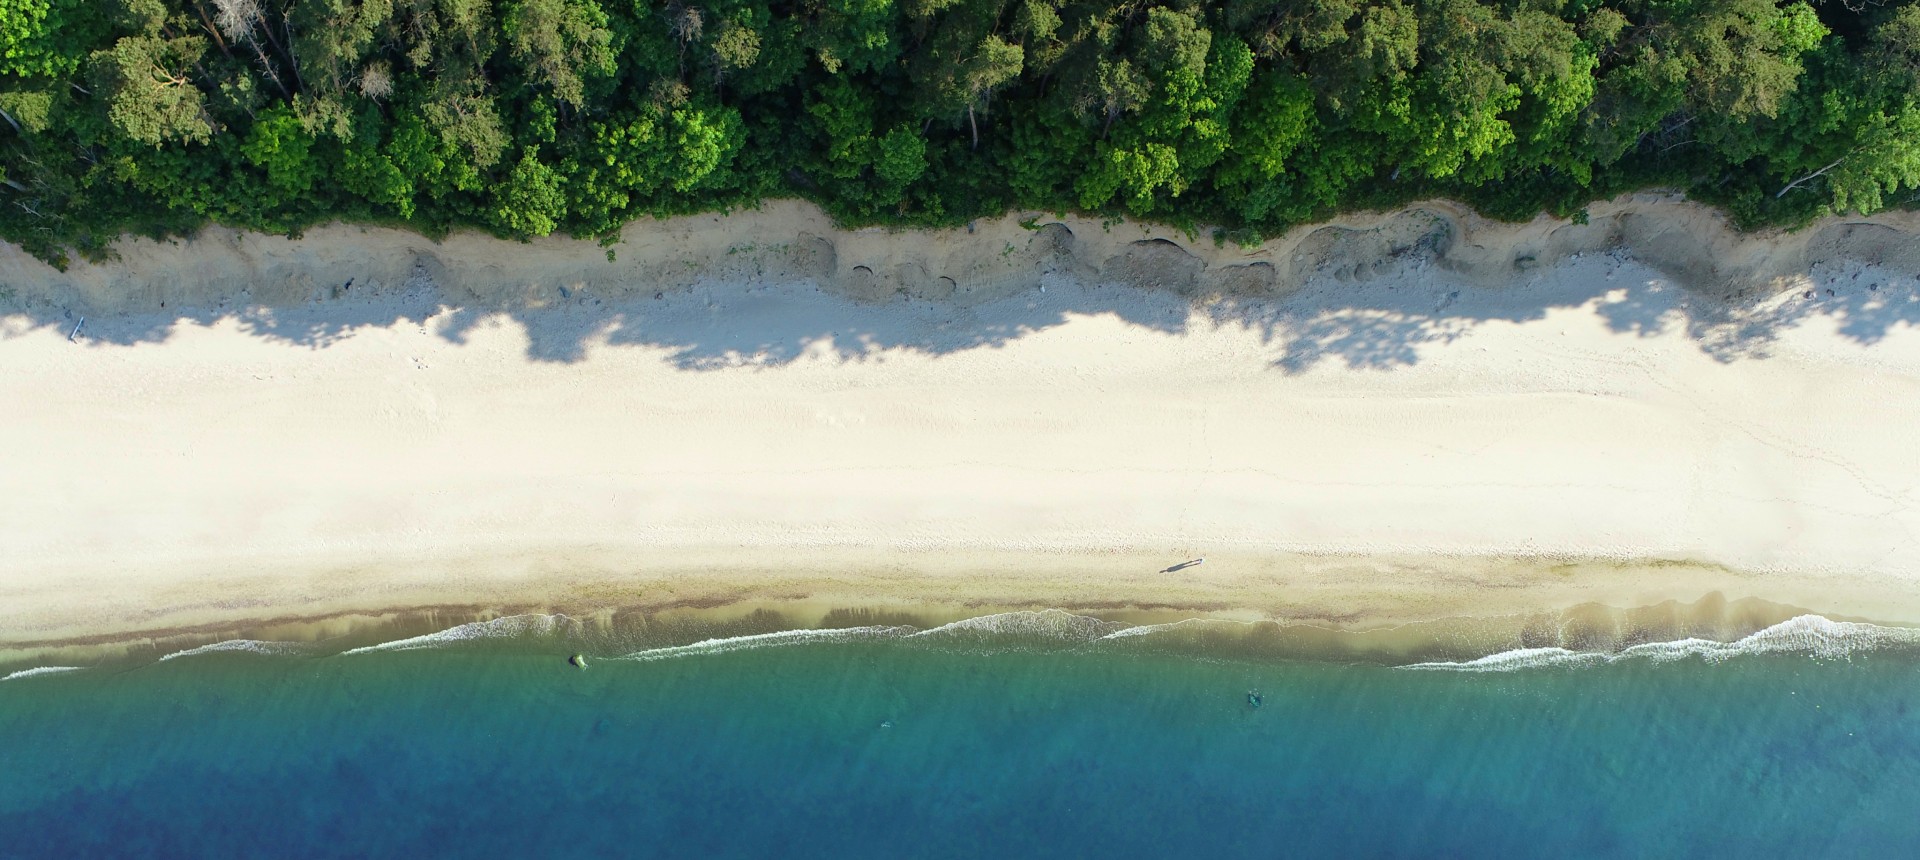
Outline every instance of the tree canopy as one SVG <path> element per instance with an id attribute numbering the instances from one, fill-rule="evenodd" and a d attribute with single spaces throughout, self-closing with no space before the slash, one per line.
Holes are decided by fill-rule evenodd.
<path id="1" fill-rule="evenodd" d="M 182 233 L 209 222 L 281 232 L 332 219 L 407 224 L 432 234 L 465 226 L 508 236 L 608 236 L 633 219 L 729 208 L 779 196 L 807 197 L 847 222 L 945 225 L 1021 207 L 1212 224 L 1252 238 L 1345 210 L 1445 194 L 1500 218 L 1576 212 L 1590 201 L 1639 187 L 1672 187 L 1726 207 L 1742 225 L 1797 224 L 1821 215 L 1914 205 L 1920 190 L 1920 8 L 1911 0 L 510 0 L 0 0 L 0 235 L 50 259 L 97 251 L 120 232 Z"/>

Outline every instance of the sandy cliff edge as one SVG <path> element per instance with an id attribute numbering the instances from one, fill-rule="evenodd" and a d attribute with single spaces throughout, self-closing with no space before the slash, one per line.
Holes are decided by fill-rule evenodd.
<path id="1" fill-rule="evenodd" d="M 464 232 L 438 242 L 396 229 L 337 225 L 315 228 L 297 240 L 215 227 L 187 240 L 123 239 L 105 263 L 78 261 L 62 273 L 8 245 L 0 256 L 0 281 L 24 307 L 95 313 L 149 313 L 168 307 L 283 307 L 350 294 L 349 279 L 363 288 L 429 278 L 456 305 L 541 309 L 565 303 L 577 289 L 615 301 L 716 280 L 810 280 L 837 294 L 871 302 L 903 297 L 979 305 L 1032 289 L 1048 274 L 1204 296 L 1268 296 L 1287 292 L 1321 275 L 1366 280 L 1427 259 L 1470 283 L 1497 285 L 1578 254 L 1618 251 L 1710 296 L 1759 298 L 1819 264 L 1853 260 L 1905 271 L 1920 270 L 1920 212 L 1889 212 L 1869 217 L 1831 218 L 1799 231 L 1735 232 L 1717 210 L 1668 196 L 1640 193 L 1593 205 L 1583 225 L 1543 216 L 1525 224 L 1494 222 L 1448 201 L 1427 201 L 1391 212 L 1365 213 L 1293 230 L 1253 248 L 1148 224 L 1020 212 L 945 232 L 839 228 L 814 205 L 773 200 L 760 210 L 632 222 L 612 247 L 555 236 L 520 244 Z"/>

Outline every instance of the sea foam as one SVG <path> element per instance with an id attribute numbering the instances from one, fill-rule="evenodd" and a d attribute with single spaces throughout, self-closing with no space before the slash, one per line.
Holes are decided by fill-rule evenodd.
<path id="1" fill-rule="evenodd" d="M 1071 645 L 1091 643 L 1132 627 L 1123 623 L 1106 621 L 1057 609 L 1014 611 L 960 620 L 911 634 L 908 638 L 924 642 L 950 642 L 969 645 L 1009 645 L 1032 644 Z"/>
<path id="2" fill-rule="evenodd" d="M 578 625 L 577 621 L 569 616 L 556 614 L 551 615 L 525 614 L 463 624 L 433 633 L 341 651 L 342 656 L 358 654 L 442 647 L 468 642 L 531 636 L 552 635 Z"/>
<path id="3" fill-rule="evenodd" d="M 913 633 L 915 628 L 899 626 L 864 626 L 860 627 L 825 629 L 802 629 L 710 639 L 685 645 L 660 647 L 627 654 L 617 659 L 646 662 L 690 656 L 702 656 L 793 645 L 865 642 L 899 638 Z"/>
<path id="4" fill-rule="evenodd" d="M 800 645 L 850 644 L 860 642 L 897 641 L 904 644 L 960 646 L 967 650 L 993 650 L 1011 648 L 1074 646 L 1090 644 L 1133 628 L 1123 623 L 1105 621 L 1056 609 L 998 613 L 960 620 L 922 630 L 909 626 L 870 626 L 828 629 L 802 629 L 710 639 L 690 644 L 647 649 L 617 658 L 642 662 L 688 656 L 713 655 L 755 649 Z"/>
<path id="5" fill-rule="evenodd" d="M 35 677 L 67 673 L 80 670 L 86 667 L 70 666 L 47 666 L 31 668 L 13 672 L 0 678 L 0 682 L 19 680 Z"/>
<path id="6" fill-rule="evenodd" d="M 163 662 L 180 658 L 197 656 L 214 653 L 248 653 L 266 656 L 297 656 L 306 652 L 310 646 L 301 643 L 255 640 L 227 640 L 170 653 L 158 658 Z"/>
<path id="7" fill-rule="evenodd" d="M 1800 615 L 1730 642 L 1693 638 L 1635 645 L 1617 652 L 1577 651 L 1555 647 L 1514 649 L 1467 661 L 1440 661 L 1419 663 L 1398 667 L 1403 669 L 1475 672 L 1497 672 L 1556 667 L 1587 667 L 1638 658 L 1658 663 L 1697 658 L 1713 664 L 1748 654 L 1800 653 L 1823 659 L 1843 659 L 1857 653 L 1888 648 L 1920 646 L 1920 629 L 1835 621 L 1816 615 Z"/>

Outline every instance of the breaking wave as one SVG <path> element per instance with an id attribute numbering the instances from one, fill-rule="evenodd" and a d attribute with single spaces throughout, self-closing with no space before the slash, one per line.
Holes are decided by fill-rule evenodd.
<path id="1" fill-rule="evenodd" d="M 647 662 L 681 657 L 715 655 L 747 650 L 807 644 L 866 642 L 900 638 L 914 633 L 914 628 L 901 626 L 867 626 L 861 627 L 826 629 L 802 629 L 710 639 L 685 645 L 660 647 L 627 654 L 617 659 Z"/>
<path id="2" fill-rule="evenodd" d="M 517 615 L 459 625 L 442 631 L 341 651 L 342 656 L 370 653 L 411 650 L 442 647 L 470 642 L 556 635 L 575 631 L 582 625 L 568 615 Z"/>
<path id="3" fill-rule="evenodd" d="M 311 647 L 301 643 L 254 640 L 227 640 L 169 653 L 159 658 L 161 662 L 187 657 L 197 656 L 214 653 L 247 653 L 268 656 L 296 656 L 307 653 Z"/>
<path id="4" fill-rule="evenodd" d="M 68 673 L 81 670 L 86 667 L 70 666 L 45 666 L 16 671 L 1 677 L 0 682 L 19 680 L 34 677 Z"/>
<path id="5" fill-rule="evenodd" d="M 910 634 L 908 638 L 923 643 L 943 643 L 971 646 L 997 647 L 1066 646 L 1090 644 L 1131 627 L 1126 624 L 1080 615 L 1057 609 L 1033 611 L 1013 611 L 960 620 Z"/>
<path id="6" fill-rule="evenodd" d="M 1713 664 L 1737 657 L 1762 654 L 1797 653 L 1823 659 L 1846 659 L 1857 653 L 1895 648 L 1920 646 L 1920 629 L 1835 621 L 1816 615 L 1801 615 L 1730 642 L 1694 638 L 1636 645 L 1615 652 L 1577 651 L 1555 647 L 1514 649 L 1467 661 L 1440 661 L 1409 664 L 1400 669 L 1471 672 L 1502 672 L 1545 668 L 1586 667 L 1637 659 L 1660 663 L 1696 658 Z"/>

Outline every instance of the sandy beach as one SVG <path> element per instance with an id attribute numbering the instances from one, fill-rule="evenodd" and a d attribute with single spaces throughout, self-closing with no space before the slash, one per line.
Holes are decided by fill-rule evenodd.
<path id="1" fill-rule="evenodd" d="M 804 205 L 636 226 L 613 248 L 559 239 L 527 245 L 461 235 L 439 243 L 393 231 L 328 226 L 296 240 L 213 231 L 189 242 L 123 241 L 119 260 L 57 272 L 9 247 L 0 258 L 0 650 L 438 606 L 714 606 L 736 601 L 1139 608 L 1365 625 L 1727 595 L 1888 622 L 1920 622 L 1920 444 L 1920 286 L 1911 216 L 1828 223 L 1789 235 L 1738 236 L 1692 204 L 1635 197 L 1594 209 L 1588 224 L 1491 225 L 1441 204 L 1304 230 L 1254 249 L 1131 226 L 1023 215 L 937 235 L 838 230 Z"/>

